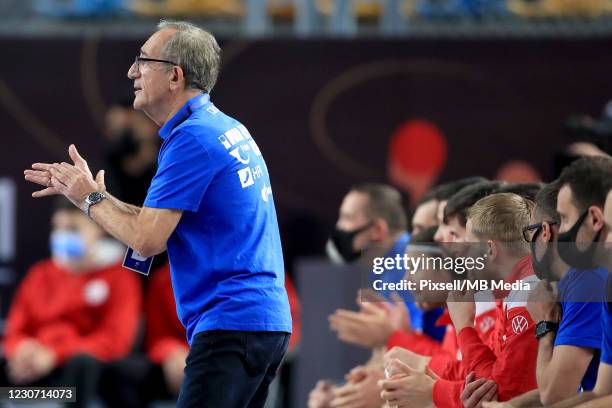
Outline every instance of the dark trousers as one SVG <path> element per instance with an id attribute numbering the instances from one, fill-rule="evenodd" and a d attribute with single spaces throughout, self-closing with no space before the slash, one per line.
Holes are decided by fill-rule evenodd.
<path id="1" fill-rule="evenodd" d="M 177 404 L 178 408 L 240 408 L 244 407 L 255 408 L 263 407 L 267 398 L 269 385 L 274 378 L 283 358 L 288 346 L 290 334 L 283 332 L 215 331 L 200 332 L 194 338 L 188 355 L 184 379 Z"/>
<path id="2" fill-rule="evenodd" d="M 152 402 L 160 400 L 175 400 L 176 396 L 168 390 L 162 367 L 153 363 L 144 354 L 134 354 L 123 359 L 107 364 L 101 375 L 99 393 L 106 405 L 111 408 L 148 408 Z"/>

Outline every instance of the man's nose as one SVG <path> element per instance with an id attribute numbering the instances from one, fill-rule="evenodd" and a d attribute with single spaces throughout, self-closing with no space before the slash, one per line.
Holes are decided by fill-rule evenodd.
<path id="1" fill-rule="evenodd" d="M 139 73 L 139 72 L 136 68 L 136 64 L 134 61 L 131 66 L 130 66 L 128 70 L 127 75 L 129 79 L 133 79 L 137 77 Z"/>

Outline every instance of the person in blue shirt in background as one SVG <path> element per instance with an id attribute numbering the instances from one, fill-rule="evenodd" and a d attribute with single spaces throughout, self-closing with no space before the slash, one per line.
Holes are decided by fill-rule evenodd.
<path id="1" fill-rule="evenodd" d="M 94 179 L 85 161 L 71 144 L 69 154 L 74 163 L 34 164 L 32 170 L 26 170 L 26 180 L 46 186 L 33 197 L 63 194 L 107 231 L 145 258 L 168 250 L 172 281 L 179 319 L 185 327 L 190 348 L 177 407 L 263 407 L 272 381 L 287 349 L 291 330 L 291 316 L 284 284 L 284 265 L 277 219 L 268 172 L 260 150 L 247 129 L 237 121 L 221 112 L 209 99 L 220 69 L 220 48 L 211 34 L 189 23 L 162 21 L 153 35 L 146 41 L 128 72 L 128 77 L 134 81 L 134 108 L 142 111 L 160 127 L 159 134 L 163 141 L 158 160 L 158 169 L 152 181 L 142 208 L 121 202 L 105 191 L 102 171 Z"/>
<path id="2" fill-rule="evenodd" d="M 558 196 L 559 204 L 564 202 L 569 211 L 563 227 L 566 233 L 567 248 L 560 248 L 560 254 L 565 257 L 567 262 L 578 266 L 593 265 L 604 265 L 608 272 L 606 290 L 607 297 L 602 304 L 601 322 L 602 330 L 601 355 L 596 384 L 592 392 L 586 392 L 555 405 L 555 407 L 579 407 L 586 408 L 609 407 L 612 403 L 612 317 L 610 304 L 612 291 L 612 281 L 609 274 L 610 260 L 610 247 L 612 240 L 612 157 L 587 157 L 575 161 L 565 169 L 560 178 L 562 186 Z M 605 241 L 607 245 L 599 245 Z M 589 245 L 584 249 L 585 243 Z"/>
<path id="3" fill-rule="evenodd" d="M 612 334 L 612 326 L 606 323 L 609 316 L 605 295 L 608 270 L 604 266 L 607 249 L 602 244 L 610 230 L 604 219 L 604 204 L 612 181 L 612 157 L 585 157 L 577 160 L 563 170 L 558 180 L 546 186 L 536 200 L 540 213 L 537 222 L 524 229 L 531 238 L 534 255 L 534 269 L 544 280 L 539 284 L 534 293 L 530 294 L 529 311 L 535 321 L 539 321 L 535 335 L 539 336 L 538 367 L 539 398 L 529 403 L 528 394 L 505 403 L 484 403 L 486 408 L 501 407 L 533 406 L 535 402 L 559 408 L 576 406 L 595 397 L 612 393 L 612 363 L 606 343 Z M 558 289 L 562 315 L 553 307 L 556 297 L 547 281 L 559 278 Z M 550 211 L 555 195 L 558 218 Z M 563 264 L 570 268 L 567 273 L 560 275 L 558 271 L 564 269 Z M 593 400 L 583 405 L 590 407 L 611 405 L 595 405 Z M 579 384 L 585 392 L 575 395 Z M 598 342 L 596 334 L 599 330 L 601 338 Z M 561 317 L 560 325 L 554 325 Z M 595 361 L 600 357 L 598 368 Z"/>
<path id="4" fill-rule="evenodd" d="M 602 314 L 602 326 L 604 333 L 602 343 L 601 370 L 596 389 L 589 397 L 596 398 L 595 400 L 579 405 L 583 408 L 591 407 L 592 408 L 606 408 L 612 406 L 612 279 L 609 274 L 606 287 L 607 297 Z M 610 249 L 612 246 L 612 184 L 611 182 L 605 203 L 604 212 L 607 234 L 604 259 L 609 271 L 612 263 L 612 255 L 610 255 Z"/>
<path id="5" fill-rule="evenodd" d="M 345 197 L 340 208 L 338 221 L 328 244 L 328 253 L 338 252 L 344 262 L 360 262 L 368 267 L 369 274 L 364 282 L 371 289 L 373 281 L 379 279 L 385 282 L 400 282 L 403 278 L 406 270 L 396 267 L 385 270 L 383 274 L 375 274 L 369 264 L 375 257 L 394 258 L 398 255 L 403 256 L 407 246 L 411 240 L 411 236 L 407 231 L 407 222 L 400 193 L 392 187 L 382 184 L 366 183 L 352 187 Z M 409 291 L 403 291 L 402 295 L 409 313 L 411 327 L 415 330 L 422 331 L 425 320 L 435 320 L 439 311 L 432 311 L 430 316 L 417 307 Z M 416 208 L 424 222 L 417 218 L 417 223 L 425 228 L 435 226 L 435 207 L 426 202 Z M 375 291 L 387 300 L 393 301 L 391 290 Z M 443 337 L 444 331 L 437 328 L 430 335 L 438 340 Z M 421 207 L 428 207 L 429 212 L 419 211 Z"/>
<path id="6" fill-rule="evenodd" d="M 549 405 L 574 395 L 583 390 L 592 390 L 596 382 L 602 334 L 600 320 L 606 272 L 603 268 L 583 270 L 572 268 L 561 259 L 557 250 L 557 243 L 559 235 L 560 216 L 557 207 L 558 182 L 553 182 L 544 186 L 536 196 L 536 205 L 531 217 L 530 225 L 523 228 L 524 239 L 531 244 L 533 270 L 541 280 L 531 294 L 527 307 L 532 319 L 537 323 L 538 355 L 536 374 L 538 388 L 506 402 L 514 407 Z M 558 297 L 553 291 L 551 282 L 556 282 Z"/>
<path id="7" fill-rule="evenodd" d="M 407 221 L 400 193 L 392 187 L 384 184 L 364 183 L 351 188 L 342 201 L 336 226 L 328 242 L 327 251 L 331 259 L 343 262 L 363 264 L 368 272 L 367 276 L 355 276 L 369 287 L 373 279 L 382 279 L 387 282 L 398 282 L 403 278 L 405 270 L 393 268 L 380 275 L 372 274 L 372 260 L 376 257 L 394 257 L 403 254 L 411 238 L 407 231 Z M 378 349 L 386 343 L 378 344 L 376 342 L 369 344 L 356 343 L 374 349 L 370 363 L 353 370 L 350 381 L 345 386 L 337 387 L 320 380 L 311 395 L 309 406 L 324 407 L 330 403 L 339 404 L 347 400 L 361 401 L 367 406 L 381 406 L 382 402 L 376 382 L 384 376 L 381 369 L 375 366 L 374 362 L 378 360 L 382 361 L 382 353 Z M 394 310 L 394 318 L 385 319 L 385 323 L 394 320 L 393 324 L 381 328 L 382 338 L 397 329 L 394 325 L 409 326 L 421 332 L 429 320 L 435 320 L 442 311 L 436 310 L 425 313 L 417 307 L 409 293 L 404 293 L 405 297 L 402 302 L 389 303 L 390 309 Z M 341 329 L 352 317 L 361 318 L 365 313 L 363 308 L 383 311 L 379 302 L 362 302 L 362 295 L 358 295 L 361 312 L 338 309 L 330 318 L 331 329 L 337 331 L 340 339 L 349 343 L 353 343 L 361 338 L 361 332 L 350 333 Z M 418 205 L 413 222 L 422 230 L 436 225 L 437 200 L 432 197 Z M 432 324 L 428 334 L 443 336 L 444 332 Z M 390 291 L 379 293 L 387 300 L 397 300 Z"/>

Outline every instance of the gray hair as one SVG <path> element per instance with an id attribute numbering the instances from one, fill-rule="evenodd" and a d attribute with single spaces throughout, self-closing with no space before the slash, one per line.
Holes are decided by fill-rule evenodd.
<path id="1" fill-rule="evenodd" d="M 182 67 L 184 72 L 186 87 L 200 89 L 207 92 L 211 92 L 217 80 L 220 69 L 221 55 L 221 50 L 212 34 L 188 22 L 167 20 L 162 19 L 157 26 L 158 29 L 173 29 L 177 31 L 161 50 L 162 58 L 170 60 Z"/>

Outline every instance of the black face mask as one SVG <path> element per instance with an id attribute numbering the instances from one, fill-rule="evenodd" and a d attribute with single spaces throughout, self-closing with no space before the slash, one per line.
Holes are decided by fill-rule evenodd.
<path id="1" fill-rule="evenodd" d="M 542 231 L 543 227 L 541 227 L 534 235 L 530 243 L 530 245 L 532 256 L 532 263 L 533 269 L 536 275 L 540 279 L 546 279 L 550 281 L 555 281 L 559 279 L 553 274 L 552 267 L 552 254 L 550 244 L 546 244 L 546 250 L 540 261 L 536 259 L 536 242 L 537 238 L 541 231 Z M 551 242 L 552 240 L 552 230 L 551 232 Z"/>
<path id="2" fill-rule="evenodd" d="M 578 232 L 588 215 L 588 209 L 575 223 L 570 230 L 559 234 L 557 244 L 558 253 L 562 260 L 567 264 L 582 270 L 595 269 L 597 265 L 594 258 L 597 248 L 601 230 L 597 233 L 589 247 L 584 251 L 580 251 L 576 244 L 576 240 Z M 561 246 L 558 244 L 564 244 Z"/>
<path id="3" fill-rule="evenodd" d="M 353 250 L 353 241 L 356 235 L 364 231 L 370 227 L 372 224 L 371 222 L 364 225 L 364 226 L 351 231 L 341 230 L 336 227 L 330 237 L 331 242 L 333 243 L 336 249 L 345 262 L 350 263 L 355 261 L 362 255 L 362 250 Z"/>

